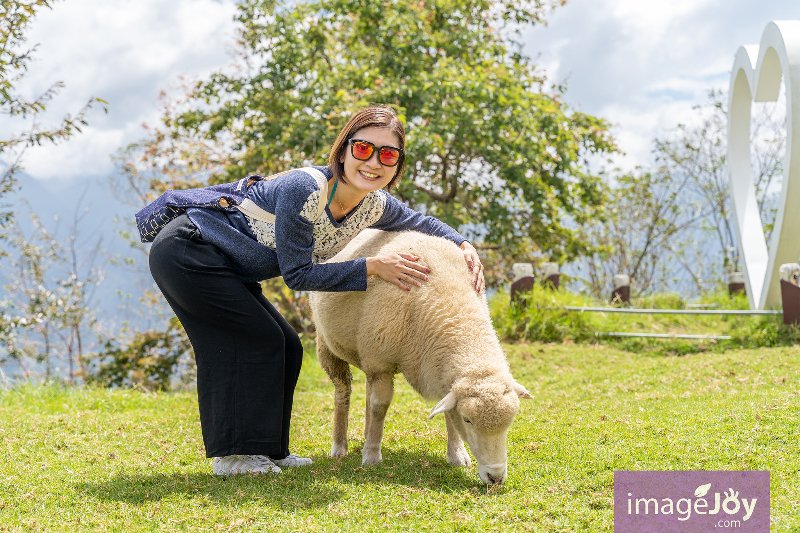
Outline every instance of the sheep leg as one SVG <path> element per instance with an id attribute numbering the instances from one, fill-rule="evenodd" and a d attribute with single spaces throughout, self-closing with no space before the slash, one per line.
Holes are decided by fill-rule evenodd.
<path id="1" fill-rule="evenodd" d="M 318 335 L 317 350 L 317 356 L 321 366 L 331 379 L 335 386 L 333 432 L 333 439 L 330 455 L 332 457 L 341 457 L 346 455 L 348 451 L 347 433 L 348 429 L 352 375 L 349 364 L 333 355 Z"/>
<path id="2" fill-rule="evenodd" d="M 451 465 L 459 467 L 471 467 L 472 463 L 458 430 L 458 424 L 462 422 L 455 417 L 459 416 L 455 410 L 451 410 L 444 413 L 445 417 L 448 437 L 447 448 L 447 457 Z"/>
<path id="3" fill-rule="evenodd" d="M 382 460 L 381 445 L 386 414 L 393 397 L 394 387 L 394 375 L 385 373 L 367 376 L 367 389 L 365 435 L 365 441 L 362 453 L 362 465 L 376 464 Z"/>

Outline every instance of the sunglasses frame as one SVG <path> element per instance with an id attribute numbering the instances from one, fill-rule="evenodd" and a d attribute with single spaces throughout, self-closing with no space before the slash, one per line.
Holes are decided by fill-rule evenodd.
<path id="1" fill-rule="evenodd" d="M 378 161 L 382 166 L 391 167 L 397 166 L 404 154 L 404 149 L 388 145 L 378 147 L 371 142 L 360 139 L 351 138 L 347 140 L 351 149 L 351 155 L 356 159 L 360 161 L 368 161 L 377 149 L 378 153 Z M 354 142 L 366 143 L 372 147 L 372 151 L 367 159 L 362 159 L 354 155 Z M 381 150 L 386 148 L 398 151 L 399 155 L 397 161 L 391 165 L 386 164 L 382 161 L 380 156 Z"/>

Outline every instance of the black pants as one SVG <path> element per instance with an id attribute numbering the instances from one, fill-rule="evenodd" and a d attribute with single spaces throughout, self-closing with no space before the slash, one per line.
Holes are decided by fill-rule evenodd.
<path id="1" fill-rule="evenodd" d="M 149 262 L 153 277 L 186 331 L 195 353 L 197 369 L 197 386 L 202 433 L 207 457 L 218 457 L 236 454 L 256 454 L 281 459 L 289 455 L 289 435 L 293 393 L 301 370 L 303 350 L 298 335 L 263 295 L 259 284 L 242 282 L 221 250 L 203 240 L 194 224 L 184 214 L 171 222 L 159 232 L 151 248 Z"/>

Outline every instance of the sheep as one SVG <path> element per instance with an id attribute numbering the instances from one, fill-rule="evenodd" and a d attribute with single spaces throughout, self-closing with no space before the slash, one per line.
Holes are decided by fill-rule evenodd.
<path id="1" fill-rule="evenodd" d="M 375 276 L 369 277 L 367 292 L 311 293 L 310 301 L 317 332 L 317 354 L 319 362 L 336 387 L 331 457 L 342 457 L 348 452 L 347 432 L 352 376 L 349 365 L 354 365 L 367 374 L 365 440 L 361 464 L 370 465 L 382 461 L 381 448 L 385 417 L 393 396 L 395 373 L 402 373 L 409 384 L 425 399 L 438 401 L 428 418 L 444 412 L 448 436 L 447 457 L 451 465 L 471 467 L 471 459 L 464 446 L 464 439 L 477 460 L 479 477 L 486 484 L 502 484 L 507 475 L 506 435 L 520 404 L 519 398 L 533 398 L 526 389 L 514 380 L 491 321 L 485 296 L 475 293 L 461 250 L 453 242 L 415 232 L 389 232 L 366 230 L 328 262 L 337 262 L 395 252 L 405 252 L 421 257 L 420 262 L 431 269 L 428 281 L 408 292 Z"/>

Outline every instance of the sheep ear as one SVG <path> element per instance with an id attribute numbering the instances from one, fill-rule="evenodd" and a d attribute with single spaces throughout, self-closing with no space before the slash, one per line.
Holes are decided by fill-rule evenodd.
<path id="1" fill-rule="evenodd" d="M 527 390 L 524 386 L 520 384 L 515 382 L 514 387 L 515 392 L 517 393 L 520 398 L 525 399 L 531 399 L 534 397 Z"/>
<path id="2" fill-rule="evenodd" d="M 428 418 L 430 419 L 438 414 L 455 408 L 457 403 L 457 398 L 455 393 L 451 391 L 433 408 Z"/>

